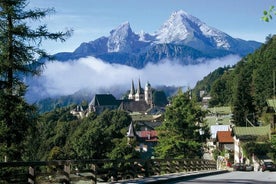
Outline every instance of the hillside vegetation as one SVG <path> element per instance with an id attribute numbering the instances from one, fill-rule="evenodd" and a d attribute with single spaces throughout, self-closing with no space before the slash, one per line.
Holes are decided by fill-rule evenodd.
<path id="1" fill-rule="evenodd" d="M 253 53 L 246 56 L 234 66 L 232 67 L 227 66 L 223 68 L 219 68 L 207 76 L 201 81 L 199 81 L 194 89 L 194 94 L 199 94 L 199 90 L 205 90 L 212 98 L 209 104 L 211 106 L 221 106 L 230 105 L 234 114 L 237 122 L 242 120 L 241 116 L 247 117 L 253 121 L 256 121 L 258 116 L 261 116 L 262 112 L 264 112 L 266 105 L 266 100 L 273 97 L 273 81 L 275 82 L 273 75 L 276 70 L 276 35 L 271 37 L 268 37 L 266 43 Z M 244 111 L 238 115 L 237 111 Z"/>

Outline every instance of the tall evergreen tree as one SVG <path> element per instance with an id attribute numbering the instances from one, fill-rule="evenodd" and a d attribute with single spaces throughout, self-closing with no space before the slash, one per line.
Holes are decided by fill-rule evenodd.
<path id="1" fill-rule="evenodd" d="M 210 92 L 212 97 L 212 98 L 209 103 L 210 106 L 223 106 L 225 103 L 226 95 L 225 97 L 226 93 L 226 84 L 227 84 L 225 80 L 223 78 L 219 78 L 221 79 L 216 80 L 213 84 Z"/>
<path id="2" fill-rule="evenodd" d="M 39 9 L 31 10 L 27 9 L 28 1 L 26 0 L 0 0 L 0 72 L 0 112 L 1 126 L 5 126 L 5 132 L 0 131 L 0 134 L 3 134 L 0 147 L 4 148 L 0 154 L 1 157 L 5 155 L 11 160 L 20 160 L 23 150 L 23 142 L 28 132 L 28 128 L 35 122 L 36 112 L 34 107 L 26 103 L 24 97 L 27 87 L 23 81 L 23 77 L 27 75 L 34 75 L 39 74 L 39 67 L 41 63 L 38 62 L 38 58 L 47 56 L 46 52 L 40 48 L 42 41 L 46 39 L 64 41 L 70 35 L 71 31 L 52 33 L 49 32 L 46 25 L 38 26 L 37 28 L 33 29 L 28 25 L 34 21 L 40 20 L 53 11 L 52 9 L 43 10 Z"/>
<path id="3" fill-rule="evenodd" d="M 253 125 L 256 121 L 256 108 L 254 103 L 254 99 L 252 95 L 252 74 L 253 68 L 249 67 L 250 63 L 246 63 L 244 62 L 246 61 L 239 62 L 236 89 L 234 92 L 233 99 L 233 120 L 235 125 L 240 126 L 246 126 L 248 122 L 248 119 Z M 243 66 L 247 64 L 248 68 Z"/>
<path id="4" fill-rule="evenodd" d="M 156 156 L 163 158 L 193 158 L 202 156 L 201 147 L 202 149 L 202 143 L 205 142 L 206 138 L 210 136 L 208 129 L 203 120 L 205 113 L 191 98 L 190 100 L 190 93 L 184 93 L 180 90 L 177 95 L 173 99 L 171 105 L 166 108 L 165 117 L 164 121 L 158 130 L 158 136 L 159 138 L 157 146 L 155 148 L 155 152 Z"/>

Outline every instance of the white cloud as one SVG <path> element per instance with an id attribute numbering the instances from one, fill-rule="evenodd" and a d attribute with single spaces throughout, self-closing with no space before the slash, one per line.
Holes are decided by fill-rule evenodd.
<path id="1" fill-rule="evenodd" d="M 143 71 L 144 76 L 152 83 L 156 85 L 179 86 L 188 86 L 192 88 L 195 86 L 196 82 L 202 79 L 211 72 L 220 67 L 229 65 L 231 66 L 237 63 L 241 58 L 235 55 L 231 55 L 221 58 L 208 60 L 201 64 L 195 65 L 185 65 L 185 66 L 169 61 L 157 65 L 149 64 Z"/>
<path id="2" fill-rule="evenodd" d="M 236 64 L 240 60 L 240 56 L 230 55 L 222 58 L 212 59 L 201 64 L 184 66 L 168 60 L 157 64 L 149 64 L 143 69 L 136 69 L 128 66 L 115 64 L 110 64 L 106 63 L 101 60 L 91 57 L 65 62 L 60 62 L 56 61 L 47 63 L 44 71 L 41 76 L 37 80 L 41 89 L 44 89 L 43 93 L 50 95 L 65 95 L 72 94 L 81 89 L 94 89 L 92 91 L 119 86 L 127 91 L 130 87 L 132 79 L 136 83 L 140 77 L 143 86 L 148 80 L 153 87 L 161 85 L 172 86 L 185 86 L 194 87 L 197 81 L 202 79 L 205 76 L 219 67 Z M 29 87 L 37 89 L 37 86 L 31 86 Z"/>

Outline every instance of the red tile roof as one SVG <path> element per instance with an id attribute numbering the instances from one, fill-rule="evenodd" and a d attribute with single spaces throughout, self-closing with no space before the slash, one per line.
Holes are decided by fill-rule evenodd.
<path id="1" fill-rule="evenodd" d="M 157 141 L 157 131 L 155 130 L 152 130 L 148 131 L 139 131 L 138 135 L 140 136 L 138 137 L 142 137 L 141 138 L 146 140 L 147 141 Z"/>
<path id="2" fill-rule="evenodd" d="M 217 141 L 220 143 L 232 143 L 234 142 L 233 138 L 231 134 L 231 131 L 218 131 L 217 134 Z"/>

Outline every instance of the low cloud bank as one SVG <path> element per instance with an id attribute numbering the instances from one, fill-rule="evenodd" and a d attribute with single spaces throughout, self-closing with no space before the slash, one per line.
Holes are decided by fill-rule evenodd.
<path id="1" fill-rule="evenodd" d="M 60 62 L 56 61 L 47 63 L 45 68 L 41 76 L 36 78 L 34 82 L 30 86 L 31 93 L 40 93 L 40 96 L 46 96 L 69 95 L 81 89 L 91 89 L 95 92 L 105 89 L 113 88 L 117 86 L 121 87 L 124 91 L 130 89 L 131 80 L 134 80 L 135 86 L 139 78 L 143 87 L 148 80 L 153 87 L 161 85 L 172 86 L 188 86 L 193 88 L 198 80 L 200 80 L 211 72 L 220 67 L 236 64 L 241 58 L 235 55 L 230 55 L 225 57 L 209 60 L 201 64 L 184 66 L 172 61 L 167 60 L 158 64 L 149 64 L 143 69 L 136 69 L 128 66 L 115 64 L 109 64 L 93 57 L 83 58 L 76 60 L 65 62 Z"/>

